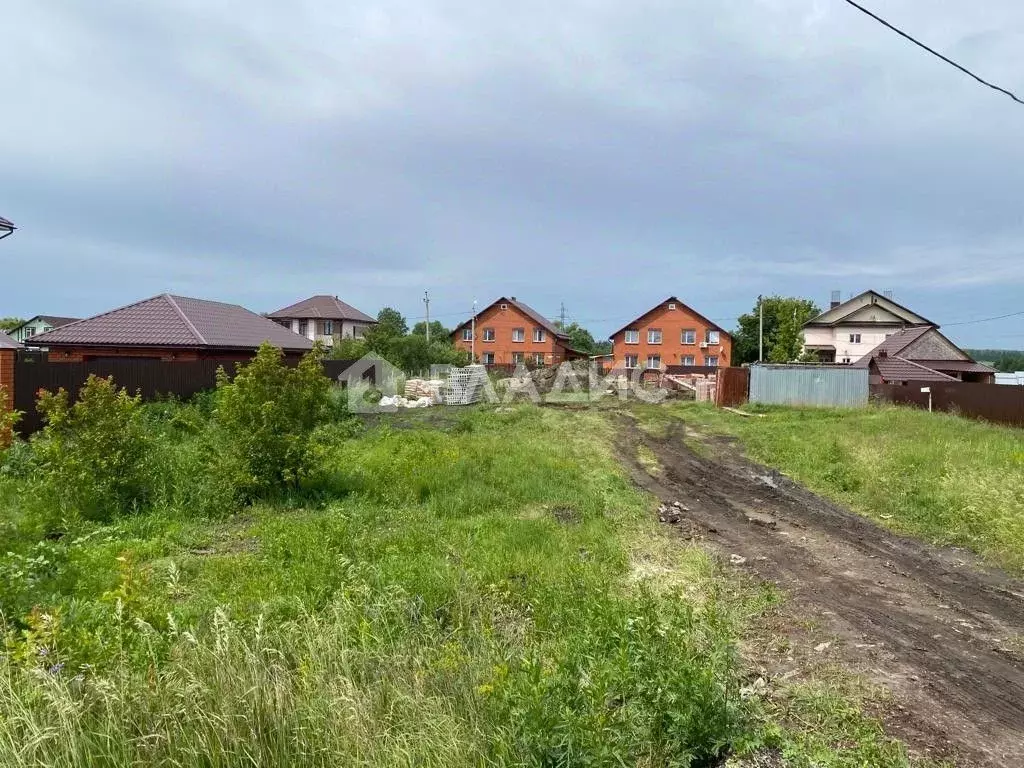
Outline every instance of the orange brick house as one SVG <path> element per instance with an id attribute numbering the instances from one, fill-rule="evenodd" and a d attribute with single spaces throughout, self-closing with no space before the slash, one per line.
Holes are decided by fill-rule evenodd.
<path id="1" fill-rule="evenodd" d="M 514 297 L 500 297 L 475 315 L 475 345 L 473 335 L 474 319 L 468 320 L 456 327 L 452 334 L 452 340 L 456 347 L 475 354 L 477 360 L 486 365 L 513 365 L 521 363 L 532 365 L 556 365 L 564 361 L 586 356 L 570 347 L 570 338 L 536 311 Z"/>
<path id="2" fill-rule="evenodd" d="M 731 334 L 672 295 L 613 334 L 613 369 L 663 369 L 667 366 L 695 366 L 722 367 L 730 365 L 732 341 Z"/>

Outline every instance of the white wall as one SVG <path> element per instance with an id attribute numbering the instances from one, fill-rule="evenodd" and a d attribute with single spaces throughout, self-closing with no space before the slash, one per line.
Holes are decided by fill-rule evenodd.
<path id="1" fill-rule="evenodd" d="M 835 361 L 840 364 L 848 358 L 849 363 L 855 362 L 879 344 L 883 342 L 887 336 L 897 332 L 896 328 L 879 328 L 873 325 L 845 325 L 840 327 L 830 328 L 809 328 L 804 330 L 804 346 L 817 345 L 833 345 L 836 351 Z M 860 334 L 860 343 L 849 342 L 850 334 Z"/>

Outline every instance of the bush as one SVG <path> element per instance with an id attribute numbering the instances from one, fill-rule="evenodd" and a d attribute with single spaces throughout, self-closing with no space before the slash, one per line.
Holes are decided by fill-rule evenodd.
<path id="1" fill-rule="evenodd" d="M 231 483 L 246 497 L 253 498 L 296 486 L 309 467 L 310 438 L 315 428 L 326 421 L 338 406 L 329 399 L 330 381 L 322 372 L 319 348 L 308 354 L 294 368 L 284 365 L 281 351 L 265 343 L 251 362 L 241 367 L 232 382 L 222 368 L 218 373 L 218 388 L 214 413 L 215 423 L 222 437 Z"/>
<path id="2" fill-rule="evenodd" d="M 9 446 L 12 435 L 13 428 L 19 419 L 21 413 L 12 409 L 8 410 L 5 405 L 8 401 L 8 393 L 5 387 L 0 386 L 0 451 Z"/>
<path id="3" fill-rule="evenodd" d="M 32 444 L 49 491 L 61 512 L 75 511 L 88 519 L 105 521 L 116 515 L 135 510 L 146 502 L 150 494 L 149 471 L 151 446 L 141 419 L 141 396 L 130 396 L 126 390 L 117 388 L 112 378 L 101 378 L 91 375 L 80 391 L 76 402 L 72 406 L 68 393 L 62 388 L 55 393 L 41 392 L 37 406 L 47 425 Z"/>

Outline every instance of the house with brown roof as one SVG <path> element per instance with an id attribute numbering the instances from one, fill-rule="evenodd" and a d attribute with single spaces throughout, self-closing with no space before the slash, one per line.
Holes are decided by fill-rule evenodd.
<path id="1" fill-rule="evenodd" d="M 50 362 L 75 362 L 109 358 L 143 358 L 184 361 L 207 359 L 233 361 L 249 359 L 260 345 L 267 341 L 289 355 L 298 356 L 312 348 L 313 343 L 272 321 L 238 305 L 166 294 L 162 294 L 89 318 L 73 322 L 29 339 L 28 346 L 48 348 Z"/>
<path id="2" fill-rule="evenodd" d="M 11 350 L 22 349 L 22 344 L 4 332 L 0 330 L 0 349 Z"/>
<path id="3" fill-rule="evenodd" d="M 30 338 L 76 321 L 81 318 L 46 315 L 37 315 L 11 330 L 10 335 L 16 340 L 23 343 Z"/>
<path id="4" fill-rule="evenodd" d="M 516 365 L 520 363 L 539 366 L 559 364 L 563 361 L 586 357 L 584 353 L 571 349 L 569 336 L 534 309 L 512 296 L 497 299 L 470 319 L 457 326 L 451 335 L 455 347 L 468 351 L 483 365 Z"/>
<path id="5" fill-rule="evenodd" d="M 337 296 L 317 295 L 266 315 L 273 321 L 312 341 L 320 341 L 327 346 L 333 346 L 335 342 L 345 338 L 361 338 L 366 330 L 377 323 L 376 319 L 340 300 Z"/>
<path id="6" fill-rule="evenodd" d="M 726 330 L 687 305 L 675 296 L 670 296 L 612 334 L 614 369 L 663 369 L 668 366 L 694 366 L 720 367 L 730 366 L 732 337 Z"/>
<path id="7" fill-rule="evenodd" d="M 804 351 L 814 355 L 822 362 L 835 363 L 855 363 L 888 337 L 906 328 L 939 326 L 895 301 L 889 292 L 883 293 L 868 290 L 844 302 L 839 300 L 839 291 L 834 291 L 829 309 L 808 321 L 803 325 Z"/>
<path id="8" fill-rule="evenodd" d="M 935 326 L 918 326 L 898 331 L 891 334 L 851 366 L 869 369 L 869 383 L 904 383 L 908 381 L 923 381 L 944 382 L 957 381 L 994 383 L 996 370 L 977 362 L 945 336 Z"/>

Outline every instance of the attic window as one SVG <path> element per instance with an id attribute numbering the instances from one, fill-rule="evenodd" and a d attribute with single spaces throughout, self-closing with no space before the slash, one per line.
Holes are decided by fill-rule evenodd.
<path id="1" fill-rule="evenodd" d="M 508 309 L 508 304 L 506 303 L 502 303 L 500 306 L 500 310 L 502 310 L 503 311 Z"/>
<path id="2" fill-rule="evenodd" d="M 668 305 L 668 309 L 671 310 L 675 310 L 676 308 L 676 304 L 674 303 L 669 303 Z"/>

